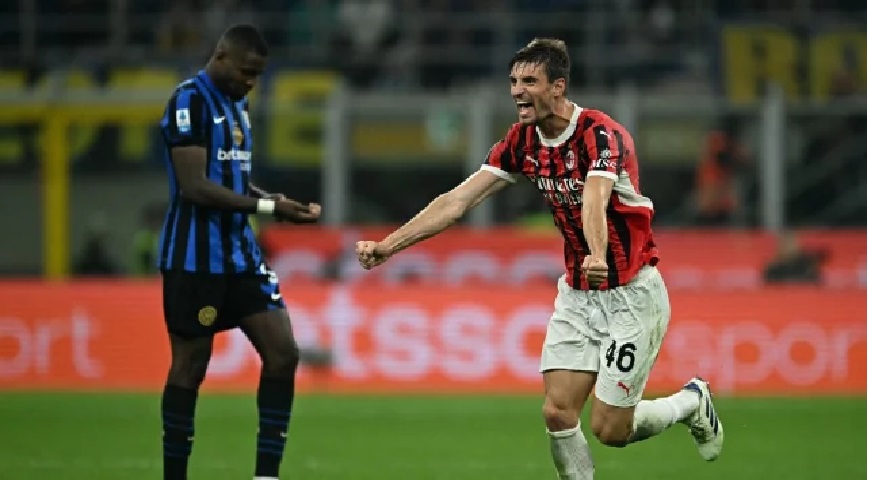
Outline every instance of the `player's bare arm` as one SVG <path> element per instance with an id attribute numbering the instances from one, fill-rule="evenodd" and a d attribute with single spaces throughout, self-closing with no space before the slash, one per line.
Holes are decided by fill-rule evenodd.
<path id="1" fill-rule="evenodd" d="M 279 219 L 299 223 L 313 222 L 319 218 L 320 210 L 319 206 L 304 205 L 298 202 L 287 200 L 273 200 L 240 195 L 206 178 L 207 150 L 200 146 L 182 146 L 172 148 L 172 162 L 180 187 L 182 197 L 198 205 L 211 208 L 249 213 L 259 213 L 272 214 Z"/>
<path id="2" fill-rule="evenodd" d="M 318 219 L 321 211 L 321 206 L 316 203 L 308 203 L 307 205 L 292 199 L 287 198 L 284 194 L 278 193 L 270 193 L 252 183 L 248 183 L 250 194 L 253 198 L 272 200 L 278 202 L 285 201 L 291 203 L 295 207 L 296 211 L 307 213 L 309 218 L 296 221 L 296 223 L 304 223 L 310 221 L 314 221 Z"/>
<path id="3" fill-rule="evenodd" d="M 590 285 L 596 287 L 607 279 L 608 267 L 605 259 L 607 244 L 607 229 L 606 209 L 615 183 L 612 179 L 598 175 L 592 175 L 587 178 L 584 187 L 582 199 L 582 222 L 584 235 L 590 249 L 590 253 L 585 259 L 582 267 L 588 279 Z"/>
<path id="4" fill-rule="evenodd" d="M 490 196 L 512 183 L 484 169 L 472 175 L 462 183 L 448 192 L 440 195 L 408 222 L 381 241 L 357 241 L 357 254 L 363 267 L 369 269 L 381 264 L 394 254 L 441 232 L 456 222 L 470 210 Z"/>
<path id="5" fill-rule="evenodd" d="M 176 176 L 180 186 L 182 196 L 195 204 L 211 208 L 252 213 L 256 212 L 258 199 L 238 194 L 211 181 L 206 176 L 207 152 L 203 146 L 182 146 L 172 148 L 172 161 Z"/>
<path id="6" fill-rule="evenodd" d="M 278 193 L 270 193 L 252 183 L 248 183 L 248 188 L 251 196 L 255 198 L 262 198 L 274 200 L 282 200 L 286 198 L 284 194 Z"/>

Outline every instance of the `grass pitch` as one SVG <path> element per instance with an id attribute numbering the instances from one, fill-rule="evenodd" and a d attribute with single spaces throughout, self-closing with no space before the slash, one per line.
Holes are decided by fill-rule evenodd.
<path id="1" fill-rule="evenodd" d="M 433 397 L 413 396 L 328 396 L 308 395 L 297 398 L 282 475 L 283 479 L 364 480 L 501 480 L 554 479 L 538 398 L 499 396 Z M 678 425 L 656 438 L 621 449 L 604 448 L 588 433 L 597 465 L 596 479 L 690 480 L 769 480 L 866 479 L 866 398 L 740 399 L 719 398 L 715 403 L 728 433 L 724 450 L 717 462 L 707 463 L 700 459 L 686 427 Z M 42 480 L 161 479 L 159 400 L 158 395 L 21 393 L 0 393 L 0 480 Z M 256 424 L 254 396 L 202 394 L 197 412 L 196 435 L 190 479 L 252 479 Z"/>

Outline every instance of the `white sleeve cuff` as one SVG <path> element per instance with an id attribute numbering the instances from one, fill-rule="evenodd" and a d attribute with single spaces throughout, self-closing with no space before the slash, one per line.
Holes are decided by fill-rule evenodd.
<path id="1" fill-rule="evenodd" d="M 501 169 L 487 164 L 481 165 L 481 170 L 484 170 L 494 174 L 499 177 L 512 183 L 515 183 L 516 179 L 512 174 Z"/>
<path id="2" fill-rule="evenodd" d="M 589 170 L 586 176 L 601 176 L 609 179 L 615 182 L 619 181 L 618 180 L 618 176 L 614 173 L 608 171 L 596 170 Z"/>

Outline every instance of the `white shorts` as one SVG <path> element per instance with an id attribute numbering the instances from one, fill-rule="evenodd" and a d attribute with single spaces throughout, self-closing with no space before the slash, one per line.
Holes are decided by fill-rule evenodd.
<path id="1" fill-rule="evenodd" d="M 563 275 L 559 280 L 554 312 L 549 322 L 541 358 L 540 372 L 552 370 L 568 370 L 594 372 L 598 374 L 595 390 L 596 397 L 607 404 L 622 407 L 634 406 L 639 402 L 667 329 L 670 316 L 670 305 L 665 283 L 656 267 L 647 266 L 642 268 L 636 277 L 627 285 L 609 290 L 597 291 L 576 290 L 568 286 Z"/>

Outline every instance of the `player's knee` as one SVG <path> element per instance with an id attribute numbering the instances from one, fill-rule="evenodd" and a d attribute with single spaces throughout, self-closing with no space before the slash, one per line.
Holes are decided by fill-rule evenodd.
<path id="1" fill-rule="evenodd" d="M 168 383 L 182 387 L 195 389 L 199 387 L 203 381 L 206 373 L 209 361 L 209 356 L 192 356 L 184 358 L 173 358 L 168 377 Z"/>
<path id="2" fill-rule="evenodd" d="M 603 445 L 619 448 L 624 447 L 628 444 L 631 432 L 631 425 L 620 421 L 616 421 L 605 418 L 596 418 L 592 416 L 592 431 L 594 435 Z"/>
<path id="3" fill-rule="evenodd" d="M 271 377 L 294 378 L 299 362 L 299 348 L 294 344 L 288 347 L 268 352 L 263 355 L 263 373 Z"/>
<path id="4" fill-rule="evenodd" d="M 562 399 L 557 397 L 547 396 L 544 402 L 543 409 L 543 415 L 547 429 L 554 432 L 574 428 L 578 423 L 578 413 L 568 399 Z"/>

